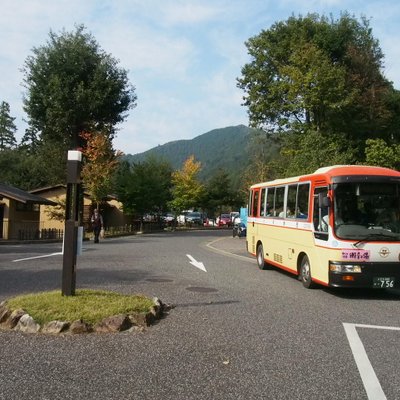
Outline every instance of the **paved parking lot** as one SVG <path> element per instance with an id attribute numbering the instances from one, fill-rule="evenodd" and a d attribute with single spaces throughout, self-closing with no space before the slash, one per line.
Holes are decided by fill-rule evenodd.
<path id="1" fill-rule="evenodd" d="M 392 291 L 381 293 L 368 291 L 346 292 L 323 289 L 305 290 L 296 278 L 275 269 L 260 272 L 255 260 L 246 253 L 244 239 L 232 238 L 228 230 L 164 233 L 105 240 L 98 245 L 91 242 L 85 243 L 83 255 L 78 258 L 77 287 L 106 289 L 126 293 L 142 293 L 176 305 L 167 317 L 144 331 L 67 336 L 30 335 L 6 331 L 0 332 L 0 399 L 172 399 L 220 400 L 255 399 L 368 399 L 350 344 L 359 338 L 363 344 L 381 388 L 387 399 L 400 399 L 400 359 L 397 355 L 400 344 L 399 332 L 389 327 L 400 327 L 398 308 L 399 295 Z M 59 243 L 21 246 L 0 246 L 0 300 L 19 293 L 60 288 L 62 260 Z M 193 266 L 188 255 L 204 265 L 207 272 Z M 357 332 L 347 333 L 352 326 Z M 30 260 L 13 262 L 24 257 Z"/>

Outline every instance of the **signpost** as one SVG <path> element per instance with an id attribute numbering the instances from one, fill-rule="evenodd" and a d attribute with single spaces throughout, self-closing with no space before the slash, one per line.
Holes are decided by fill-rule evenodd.
<path id="1" fill-rule="evenodd" d="M 80 177 L 81 169 L 82 153 L 79 151 L 68 151 L 67 170 L 66 214 L 65 219 L 64 241 L 63 260 L 62 287 L 62 296 L 75 296 L 76 276 L 77 245 L 79 216 L 79 197 L 81 181 Z"/>

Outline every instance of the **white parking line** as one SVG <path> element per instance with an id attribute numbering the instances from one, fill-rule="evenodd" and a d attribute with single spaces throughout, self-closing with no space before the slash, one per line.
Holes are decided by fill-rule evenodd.
<path id="1" fill-rule="evenodd" d="M 12 260 L 12 262 L 17 262 L 30 260 L 42 258 L 55 256 L 57 255 L 61 255 L 64 253 L 60 252 L 56 252 L 58 253 L 54 253 L 43 255 L 37 256 L 25 258 L 20 259 Z"/>
<path id="2" fill-rule="evenodd" d="M 385 400 L 387 399 L 384 393 L 366 352 L 363 344 L 357 332 L 356 328 L 366 328 L 390 330 L 400 330 L 400 327 L 392 327 L 357 324 L 343 323 L 344 328 L 353 354 L 357 366 L 365 389 L 369 400 Z"/>

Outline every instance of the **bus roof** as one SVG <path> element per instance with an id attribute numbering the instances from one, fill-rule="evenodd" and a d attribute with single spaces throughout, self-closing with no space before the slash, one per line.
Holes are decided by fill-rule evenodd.
<path id="1" fill-rule="evenodd" d="M 336 165 L 319 168 L 311 174 L 275 180 L 252 185 L 251 188 L 263 186 L 276 186 L 290 183 L 319 180 L 324 180 L 328 183 L 331 181 L 332 177 L 343 176 L 365 175 L 378 176 L 387 176 L 400 177 L 400 172 L 392 169 L 374 166 L 354 165 Z"/>

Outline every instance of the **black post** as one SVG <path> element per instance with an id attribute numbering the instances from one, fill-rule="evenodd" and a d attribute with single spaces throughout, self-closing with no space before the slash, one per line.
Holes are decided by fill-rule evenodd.
<path id="1" fill-rule="evenodd" d="M 66 204 L 64 240 L 63 262 L 62 285 L 62 295 L 68 296 L 75 295 L 76 277 L 77 241 L 78 233 L 79 210 L 80 206 L 79 198 L 80 186 L 81 181 L 80 178 L 82 154 L 80 151 L 68 151 L 67 172 L 67 181 Z"/>

